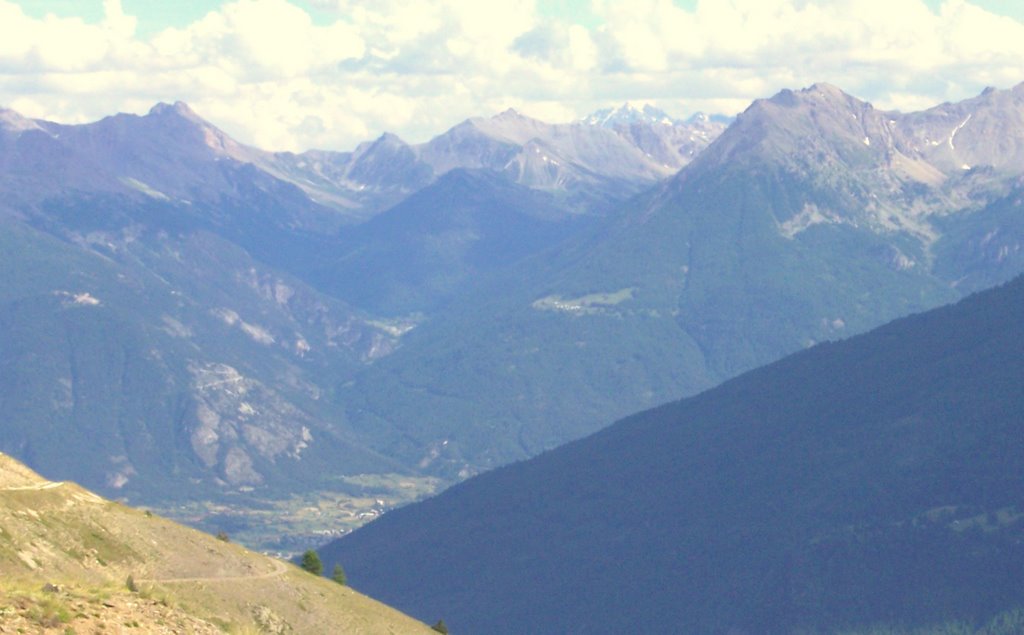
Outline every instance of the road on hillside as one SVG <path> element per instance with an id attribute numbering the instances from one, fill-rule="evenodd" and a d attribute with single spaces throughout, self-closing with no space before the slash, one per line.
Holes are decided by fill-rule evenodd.
<path id="1" fill-rule="evenodd" d="M 0 491 L 33 491 L 53 489 L 61 486 L 65 484 L 65 482 L 55 482 L 48 481 L 30 485 L 18 486 L 0 487 Z"/>
<path id="2" fill-rule="evenodd" d="M 272 559 L 275 570 L 267 573 L 239 576 L 186 577 L 180 578 L 163 578 L 141 579 L 136 581 L 140 583 L 182 583 L 220 581 L 241 581 L 267 579 L 280 576 L 287 572 L 288 569 L 287 564 L 281 561 Z"/>

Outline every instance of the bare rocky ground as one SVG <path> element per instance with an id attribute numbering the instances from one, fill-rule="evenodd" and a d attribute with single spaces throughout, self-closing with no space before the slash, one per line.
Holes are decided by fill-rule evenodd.
<path id="1" fill-rule="evenodd" d="M 222 629 L 213 623 L 192 616 L 162 600 L 138 596 L 127 591 L 115 591 L 111 589 L 56 588 L 49 590 L 0 590 L 0 633 L 90 634 L 131 633 L 210 635 L 223 633 Z"/>

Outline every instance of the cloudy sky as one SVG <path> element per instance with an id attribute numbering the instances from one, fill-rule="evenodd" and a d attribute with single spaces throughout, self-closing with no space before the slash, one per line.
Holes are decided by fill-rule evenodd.
<path id="1" fill-rule="evenodd" d="M 28 116 L 72 123 L 91 121 L 116 112 L 145 113 L 155 102 L 180 100 L 243 142 L 274 150 L 347 149 L 389 130 L 412 142 L 421 142 L 470 116 L 494 114 L 509 107 L 548 121 L 567 121 L 624 101 L 653 104 L 678 117 L 699 111 L 735 114 L 756 98 L 824 80 L 880 107 L 909 111 L 972 96 L 990 84 L 1005 89 L 1024 81 L 1024 0 L 457 0 L 0 0 L 0 104 Z"/>

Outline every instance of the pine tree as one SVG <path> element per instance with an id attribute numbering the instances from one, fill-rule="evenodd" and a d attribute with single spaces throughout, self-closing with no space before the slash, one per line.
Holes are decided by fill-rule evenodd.
<path id="1" fill-rule="evenodd" d="M 300 564 L 301 568 L 315 575 L 321 575 L 323 571 L 323 565 L 316 551 L 309 548 L 302 556 Z"/>
<path id="2" fill-rule="evenodd" d="M 332 578 L 335 582 L 341 585 L 346 585 L 347 581 L 346 575 L 343 569 L 340 564 L 336 564 L 333 569 Z"/>

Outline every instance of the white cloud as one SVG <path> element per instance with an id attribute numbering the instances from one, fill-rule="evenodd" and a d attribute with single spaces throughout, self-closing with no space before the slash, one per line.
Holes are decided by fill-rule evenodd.
<path id="1" fill-rule="evenodd" d="M 259 80 L 288 78 L 311 74 L 363 55 L 365 44 L 354 28 L 341 21 L 327 27 L 314 26 L 310 16 L 301 9 L 283 0 L 240 0 L 226 5 L 218 12 L 213 12 L 183 30 L 169 29 L 156 36 L 153 41 L 154 52 L 167 61 L 188 63 L 197 66 L 213 66 L 229 71 L 238 79 Z"/>
<path id="2" fill-rule="evenodd" d="M 0 101 L 33 116 L 77 122 L 120 111 L 146 111 L 153 102 L 181 100 L 241 140 L 271 149 L 352 148 L 360 141 L 391 130 L 412 141 L 422 141 L 469 116 L 491 114 L 510 106 L 548 120 L 577 118 L 594 109 L 628 100 L 649 102 L 679 116 L 698 110 L 732 113 L 780 89 L 826 80 L 882 107 L 912 109 L 977 93 L 985 83 L 1005 87 L 1024 80 L 1024 24 L 991 14 L 964 0 L 946 0 L 936 14 L 921 0 L 700 0 L 695 10 L 685 10 L 669 0 L 591 0 L 598 27 L 544 18 L 534 0 L 483 3 L 476 0 L 313 0 L 334 21 L 318 25 L 302 8 L 287 0 L 233 0 L 184 28 L 164 30 L 147 39 L 136 35 L 136 18 L 125 14 L 119 0 L 104 0 L 105 19 L 93 25 L 79 19 L 27 17 L 13 2 L 0 0 Z"/>
<path id="3" fill-rule="evenodd" d="M 130 38 L 134 35 L 137 24 L 137 18 L 124 14 L 120 0 L 104 0 L 103 2 L 105 17 L 104 26 L 121 38 Z"/>

